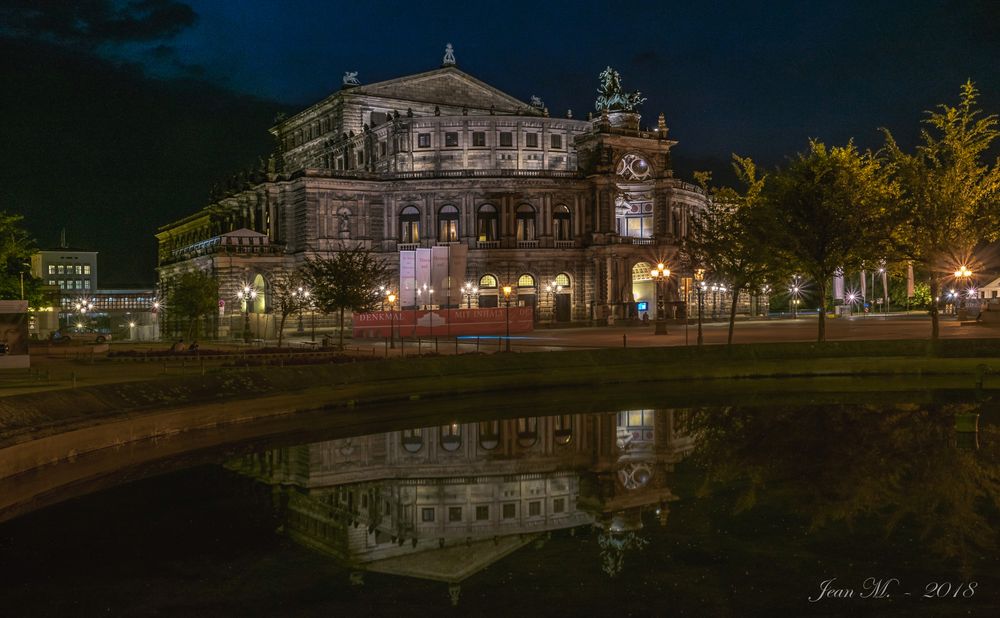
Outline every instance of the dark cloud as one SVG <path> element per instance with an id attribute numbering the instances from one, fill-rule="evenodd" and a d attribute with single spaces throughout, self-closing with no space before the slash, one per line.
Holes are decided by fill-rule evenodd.
<path id="1" fill-rule="evenodd" d="M 154 41 L 171 38 L 195 23 L 197 15 L 189 5 L 173 0 L 88 0 L 41 2 L 37 0 L 0 0 L 0 31 L 13 36 L 38 38 L 65 45 L 95 47 L 107 44 Z"/>

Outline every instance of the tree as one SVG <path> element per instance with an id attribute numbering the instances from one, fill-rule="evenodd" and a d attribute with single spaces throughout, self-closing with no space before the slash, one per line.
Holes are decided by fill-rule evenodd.
<path id="1" fill-rule="evenodd" d="M 870 151 L 860 153 L 851 142 L 845 146 L 828 148 L 821 142 L 812 140 L 808 151 L 797 155 L 786 168 L 778 170 L 769 176 L 764 188 L 764 197 L 771 220 L 765 240 L 774 253 L 816 283 L 820 310 L 819 314 L 817 340 L 825 342 L 827 284 L 839 269 L 846 271 L 858 270 L 866 262 L 876 262 L 886 255 L 893 201 L 898 197 L 898 189 L 885 172 L 883 162 Z"/>
<path id="2" fill-rule="evenodd" d="M 690 219 L 690 235 L 685 239 L 682 249 L 684 260 L 693 268 L 703 268 L 730 284 L 732 292 L 727 343 L 732 345 L 739 294 L 759 290 L 778 277 L 774 255 L 761 239 L 768 227 L 768 212 L 761 199 L 765 178 L 759 175 L 752 159 L 734 156 L 733 169 L 745 188 L 742 193 L 730 188 L 710 190 L 708 186 L 709 176 L 706 172 L 695 175 L 710 197 L 707 207 Z"/>
<path id="3" fill-rule="evenodd" d="M 389 279 L 389 272 L 385 262 L 370 251 L 359 246 L 354 248 L 339 251 L 329 258 L 319 257 L 307 260 L 302 269 L 303 278 L 311 289 L 313 301 L 317 309 L 324 313 L 339 312 L 340 322 L 339 348 L 343 349 L 344 313 L 349 309 L 353 312 L 361 312 L 372 311 L 382 300 L 382 294 L 379 288 Z"/>
<path id="4" fill-rule="evenodd" d="M 998 198 L 1000 191 L 1000 160 L 990 166 L 982 162 L 984 156 L 999 135 L 996 115 L 983 116 L 977 105 L 978 91 L 969 80 L 962 87 L 958 106 L 939 105 L 937 111 L 928 111 L 920 143 L 913 153 L 904 152 L 887 129 L 883 129 L 886 141 L 886 150 L 893 165 L 893 174 L 903 190 L 899 202 L 900 222 L 893 239 L 901 258 L 913 261 L 916 267 L 927 273 L 932 301 L 930 308 L 933 341 L 939 337 L 939 320 L 937 304 L 943 279 L 958 266 L 964 266 L 975 245 L 982 240 L 994 241 L 1000 236 Z"/>
<path id="5" fill-rule="evenodd" d="M 31 306 L 40 306 L 41 302 L 39 288 L 41 281 L 30 274 L 31 255 L 37 250 L 34 241 L 22 226 L 23 216 L 0 211 L 0 270 L 0 299 L 27 299 Z M 24 292 L 22 296 L 22 281 Z"/>
<path id="6" fill-rule="evenodd" d="M 282 347 L 284 327 L 288 316 L 303 309 L 306 303 L 306 297 L 301 273 L 297 272 L 277 275 L 272 278 L 271 285 L 271 296 L 274 309 L 279 316 L 278 335 L 278 347 Z"/>
<path id="7" fill-rule="evenodd" d="M 210 317 L 217 311 L 219 286 L 217 281 L 210 275 L 202 271 L 193 271 L 184 273 L 172 283 L 168 297 L 168 304 L 170 311 L 180 318 L 188 322 L 188 337 L 195 340 L 199 335 L 200 318 Z"/>

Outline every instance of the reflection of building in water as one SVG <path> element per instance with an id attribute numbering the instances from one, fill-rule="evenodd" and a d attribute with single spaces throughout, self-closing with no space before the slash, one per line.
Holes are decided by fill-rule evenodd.
<path id="1" fill-rule="evenodd" d="M 232 462 L 232 468 L 276 486 L 290 536 L 304 544 L 333 555 L 356 568 L 456 583 L 527 543 L 543 532 L 598 523 L 610 539 L 639 529 L 641 508 L 650 507 L 666 518 L 666 503 L 676 498 L 667 485 L 667 474 L 694 445 L 686 426 L 687 412 L 639 410 L 611 414 L 565 415 L 443 425 L 271 450 Z"/>

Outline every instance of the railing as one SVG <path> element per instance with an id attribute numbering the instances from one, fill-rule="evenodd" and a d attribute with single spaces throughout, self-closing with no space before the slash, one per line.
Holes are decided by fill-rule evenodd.
<path id="1" fill-rule="evenodd" d="M 516 240 L 516 247 L 519 249 L 531 249 L 538 248 L 539 244 L 538 240 Z"/>
<path id="2" fill-rule="evenodd" d="M 554 240 L 554 247 L 558 249 L 565 248 L 574 248 L 577 243 L 573 240 Z"/>
<path id="3" fill-rule="evenodd" d="M 576 171 L 539 169 L 535 170 L 509 169 L 469 169 L 373 172 L 356 170 L 336 170 L 316 168 L 309 168 L 302 171 L 302 175 L 321 177 L 344 178 L 367 180 L 393 180 L 447 178 L 563 178 L 571 179 L 583 177 Z"/>
<path id="4" fill-rule="evenodd" d="M 410 251 L 415 250 L 420 247 L 420 243 L 397 243 L 397 251 Z"/>
<path id="5" fill-rule="evenodd" d="M 232 255 L 282 255 L 286 252 L 284 244 L 250 245 L 236 245 L 215 243 L 203 241 L 194 245 L 171 251 L 163 263 L 171 263 L 211 254 Z"/>
<path id="6" fill-rule="evenodd" d="M 461 243 L 460 241 L 442 241 L 438 240 L 440 241 L 436 241 L 436 245 L 439 246 L 450 246 L 462 244 Z"/>
<path id="7" fill-rule="evenodd" d="M 477 241 L 476 246 L 479 249 L 498 249 L 500 246 L 500 240 L 495 240 L 483 241 L 479 240 L 481 241 Z"/>

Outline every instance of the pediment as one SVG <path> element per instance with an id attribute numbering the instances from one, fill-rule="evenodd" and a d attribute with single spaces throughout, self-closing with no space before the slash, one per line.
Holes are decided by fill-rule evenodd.
<path id="1" fill-rule="evenodd" d="M 508 113 L 523 109 L 533 114 L 537 111 L 526 103 L 495 88 L 453 67 L 448 67 L 428 72 L 352 88 L 349 93 L 424 103 L 428 103 L 458 107 L 464 106 L 472 110 L 488 111 L 493 106 L 498 113 Z"/>

